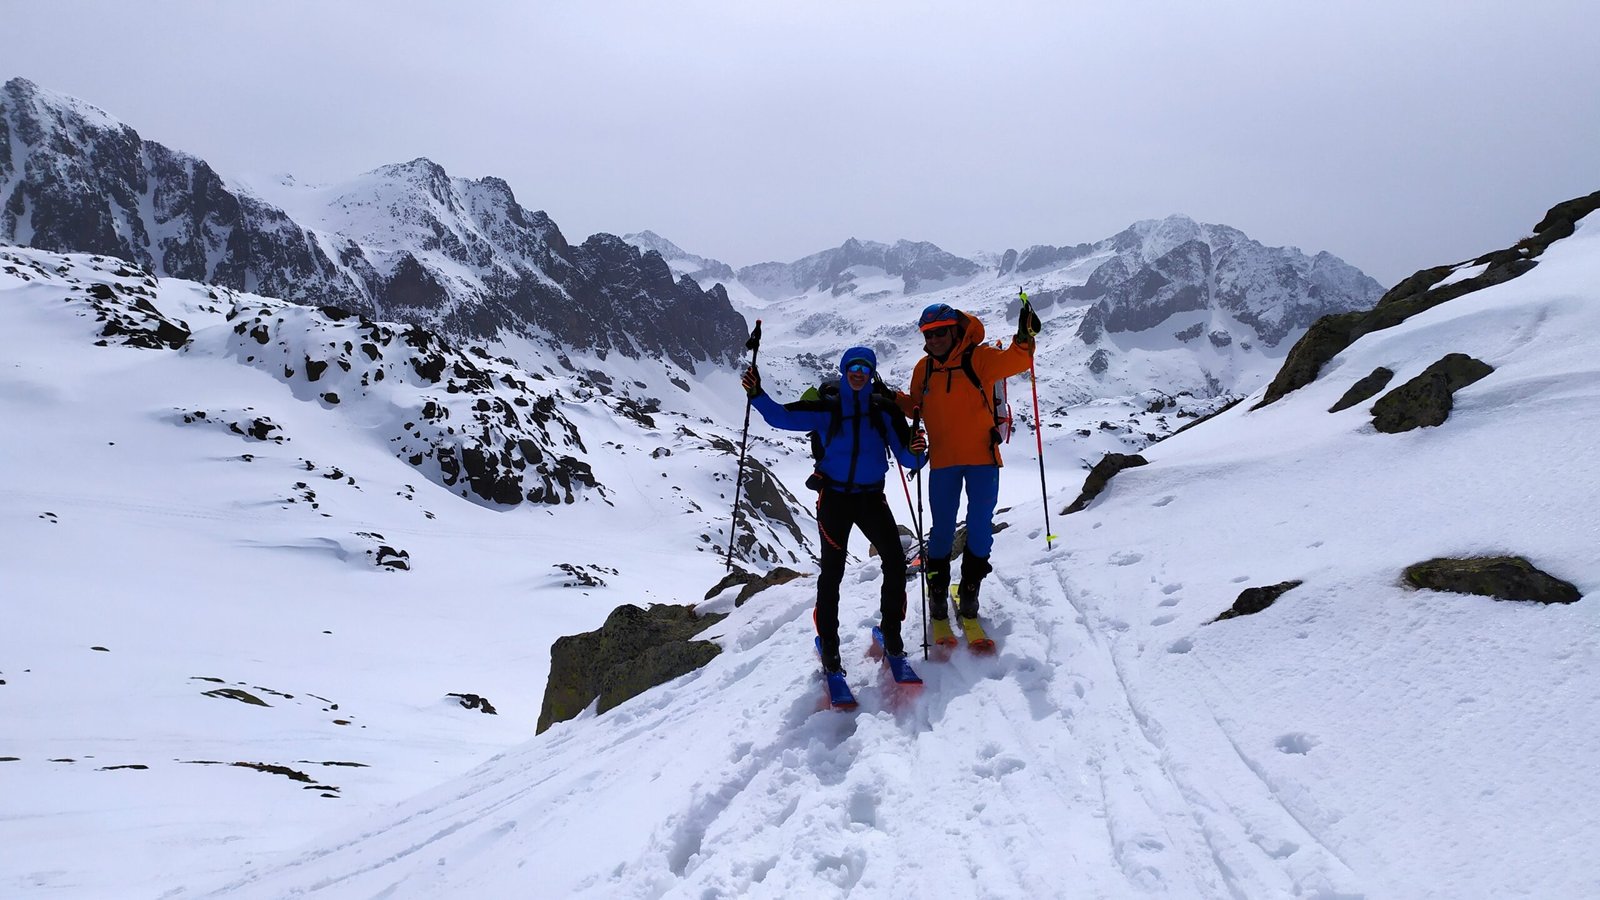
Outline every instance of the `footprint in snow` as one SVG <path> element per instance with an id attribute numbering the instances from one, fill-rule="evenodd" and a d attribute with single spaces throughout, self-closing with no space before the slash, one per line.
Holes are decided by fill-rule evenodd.
<path id="1" fill-rule="evenodd" d="M 1154 502 L 1152 505 L 1155 507 L 1164 507 L 1173 502 L 1177 498 L 1173 495 L 1167 495 Z"/>
<path id="2" fill-rule="evenodd" d="M 1135 564 L 1139 562 L 1143 559 L 1143 555 L 1139 553 L 1128 551 L 1120 551 L 1111 555 L 1108 560 L 1110 564 L 1118 566 L 1127 566 Z"/>
<path id="3" fill-rule="evenodd" d="M 1312 748 L 1319 743 L 1318 739 L 1312 735 L 1297 732 L 1283 735 L 1274 742 L 1276 747 L 1281 753 L 1303 755 L 1308 754 Z"/>

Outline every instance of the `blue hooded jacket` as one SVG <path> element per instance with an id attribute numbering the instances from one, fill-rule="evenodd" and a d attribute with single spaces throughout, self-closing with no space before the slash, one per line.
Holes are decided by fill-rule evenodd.
<path id="1" fill-rule="evenodd" d="M 818 471 L 827 478 L 831 489 L 852 492 L 880 489 L 889 470 L 886 449 L 892 451 L 903 466 L 916 471 L 926 462 L 926 454 L 914 454 L 901 443 L 888 417 L 896 412 L 879 409 L 874 413 L 881 417 L 881 430 L 870 423 L 872 381 L 859 391 L 852 389 L 844 373 L 847 363 L 864 359 L 877 370 L 876 354 L 867 347 L 852 347 L 844 352 L 839 362 L 839 432 L 829 435 L 834 414 L 824 409 L 788 409 L 764 393 L 752 398 L 752 405 L 772 427 L 782 430 L 819 432 L 824 443 L 824 454 L 817 464 Z"/>

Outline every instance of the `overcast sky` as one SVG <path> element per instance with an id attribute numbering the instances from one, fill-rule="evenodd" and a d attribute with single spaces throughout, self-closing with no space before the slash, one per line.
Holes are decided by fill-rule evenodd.
<path id="1" fill-rule="evenodd" d="M 1500 249 L 1526 233 L 1552 203 L 1600 189 L 1600 13 L 1593 0 L 1225 0 L 1008 2 L 732 0 L 725 2 L 442 2 L 2 0 L 5 37 L 0 77 L 20 76 L 98 105 L 151 139 L 205 158 L 225 176 L 337 181 L 388 163 L 428 156 L 458 177 L 503 176 L 524 205 L 548 211 L 569 238 L 653 229 L 690 251 L 735 264 L 797 259 L 849 238 L 930 240 L 955 253 L 1099 240 L 1138 220 L 1176 213 L 1237 227 L 1264 243 L 1333 252 L 1387 284 L 1421 268 Z"/>

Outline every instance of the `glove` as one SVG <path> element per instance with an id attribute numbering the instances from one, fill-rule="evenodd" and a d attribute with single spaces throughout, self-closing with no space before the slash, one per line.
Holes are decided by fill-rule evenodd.
<path id="1" fill-rule="evenodd" d="M 1020 341 L 1032 341 L 1033 337 L 1042 331 L 1042 322 L 1029 305 L 1025 303 L 1021 308 L 1016 338 Z"/>
<path id="2" fill-rule="evenodd" d="M 913 437 L 908 448 L 913 454 L 922 455 L 927 452 L 927 442 L 925 433 L 918 431 Z"/>
<path id="3" fill-rule="evenodd" d="M 763 393 L 760 376 L 755 364 L 746 369 L 741 378 L 741 383 L 748 397 L 753 399 Z"/>

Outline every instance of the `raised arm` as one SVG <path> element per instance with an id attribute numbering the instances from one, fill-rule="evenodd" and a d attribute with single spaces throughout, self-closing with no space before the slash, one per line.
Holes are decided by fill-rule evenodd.
<path id="1" fill-rule="evenodd" d="M 828 428 L 830 417 L 826 411 L 796 410 L 787 408 L 763 392 L 751 398 L 751 403 L 771 427 L 781 430 L 794 431 L 817 431 Z"/>

